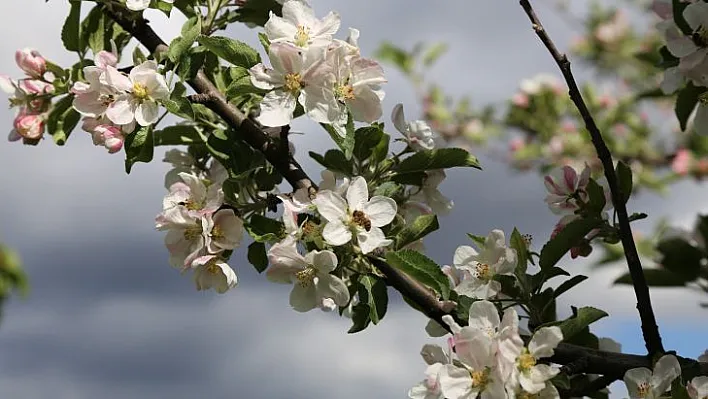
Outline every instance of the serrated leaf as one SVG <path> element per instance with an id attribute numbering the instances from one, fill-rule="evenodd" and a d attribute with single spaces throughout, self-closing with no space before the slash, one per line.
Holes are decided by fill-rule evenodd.
<path id="1" fill-rule="evenodd" d="M 477 159 L 465 150 L 460 148 L 443 148 L 440 149 L 420 151 L 404 159 L 395 169 L 396 172 L 401 174 L 415 172 L 456 167 L 471 167 L 481 169 Z"/>
<path id="2" fill-rule="evenodd" d="M 627 202 L 631 196 L 633 185 L 631 168 L 624 162 L 620 160 L 617 164 L 616 168 L 616 172 L 618 181 L 619 188 L 622 195 L 623 203 Z"/>
<path id="3" fill-rule="evenodd" d="M 542 269 L 549 268 L 556 265 L 559 260 L 574 246 L 575 246 L 592 230 L 602 225 L 603 221 L 601 218 L 585 218 L 574 220 L 567 225 L 541 249 L 539 264 Z"/>
<path id="4" fill-rule="evenodd" d="M 125 167 L 126 173 L 130 173 L 133 165 L 137 162 L 149 162 L 152 160 L 154 151 L 154 142 L 152 126 L 145 127 L 141 127 L 127 136 L 124 143 L 124 147 L 126 154 Z"/>
<path id="5" fill-rule="evenodd" d="M 396 248 L 400 249 L 411 243 L 423 238 L 434 231 L 439 230 L 439 223 L 436 215 L 433 214 L 429 215 L 422 215 L 417 217 L 412 223 L 408 225 L 400 232 L 398 234 L 396 238 Z"/>
<path id="6" fill-rule="evenodd" d="M 66 19 L 62 28 L 61 34 L 61 38 L 65 48 L 70 51 L 82 51 L 80 29 L 80 23 L 81 1 L 74 0 L 69 2 L 71 5 L 69 14 Z"/>
<path id="7" fill-rule="evenodd" d="M 263 32 L 259 32 L 258 35 L 259 41 L 263 47 L 265 53 L 269 55 L 270 41 L 267 35 Z"/>
<path id="8" fill-rule="evenodd" d="M 219 36 L 202 36 L 197 39 L 200 44 L 204 46 L 219 57 L 233 65 L 241 66 L 245 68 L 250 68 L 259 63 L 261 59 L 259 53 L 254 49 L 245 43 L 237 40 Z"/>
<path id="9" fill-rule="evenodd" d="M 647 285 L 657 287 L 672 287 L 685 286 L 686 280 L 681 276 L 669 270 L 663 269 L 644 269 L 643 271 Z M 613 281 L 615 284 L 632 284 L 631 274 L 627 273 Z"/>
<path id="10" fill-rule="evenodd" d="M 201 32 L 202 27 L 201 24 L 201 19 L 198 17 L 192 17 L 184 25 L 182 31 L 182 35 L 174 39 L 169 46 L 168 57 L 173 63 L 177 63 L 182 57 L 192 46 Z"/>
<path id="11" fill-rule="evenodd" d="M 699 100 L 700 95 L 704 93 L 707 89 L 704 87 L 698 87 L 689 82 L 685 87 L 678 92 L 675 107 L 675 114 L 679 121 L 681 130 L 685 132 L 688 120 Z"/>
<path id="12" fill-rule="evenodd" d="M 386 252 L 386 258 L 387 262 L 396 268 L 402 271 L 423 284 L 430 287 L 446 300 L 450 297 L 450 284 L 448 278 L 442 271 L 439 265 L 424 255 L 412 250 L 400 250 L 395 252 Z"/>
<path id="13" fill-rule="evenodd" d="M 102 6 L 98 5 L 93 7 L 81 24 L 81 37 L 82 43 L 87 43 L 92 52 L 95 54 L 107 48 L 107 34 L 110 29 L 106 27 L 107 22 L 110 26 L 113 22 L 110 18 L 108 21 Z"/>
<path id="14" fill-rule="evenodd" d="M 174 97 L 163 101 L 163 106 L 171 113 L 186 119 L 193 120 L 195 118 L 193 109 L 191 104 L 187 98 L 174 96 Z"/>
<path id="15" fill-rule="evenodd" d="M 372 275 L 361 276 L 359 280 L 360 285 L 359 294 L 359 298 L 362 303 L 368 304 L 370 312 L 369 317 L 373 324 L 378 324 L 382 320 L 386 313 L 388 304 L 388 296 L 386 284 L 383 279 Z"/>
<path id="16" fill-rule="evenodd" d="M 359 303 L 353 307 L 352 312 L 352 319 L 353 325 L 348 331 L 349 335 L 350 334 L 356 333 L 364 330 L 371 323 L 370 316 L 370 309 L 369 305 L 363 303 Z"/>
<path id="17" fill-rule="evenodd" d="M 564 340 L 568 340 L 591 324 L 609 315 L 606 312 L 592 307 L 583 307 L 578 310 L 576 315 L 569 318 L 559 324 L 562 331 Z"/>
<path id="18" fill-rule="evenodd" d="M 257 214 L 253 214 L 250 218 L 246 226 L 247 231 L 256 242 L 268 242 L 276 240 L 281 236 L 284 230 L 284 226 L 282 222 Z"/>
<path id="19" fill-rule="evenodd" d="M 265 244 L 261 242 L 255 241 L 248 246 L 248 252 L 247 256 L 248 260 L 254 267 L 259 274 L 265 271 L 268 265 L 268 259 L 266 251 Z"/>

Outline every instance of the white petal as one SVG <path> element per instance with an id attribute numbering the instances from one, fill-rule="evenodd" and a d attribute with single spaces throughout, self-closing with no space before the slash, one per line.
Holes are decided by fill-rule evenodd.
<path id="1" fill-rule="evenodd" d="M 454 254 L 453 263 L 455 267 L 467 266 L 468 267 L 475 267 L 478 255 L 478 253 L 475 249 L 470 246 L 459 246 L 456 250 Z"/>
<path id="2" fill-rule="evenodd" d="M 352 232 L 339 220 L 335 220 L 327 223 L 324 228 L 322 233 L 323 237 L 327 243 L 333 246 L 338 246 L 343 245 L 351 241 L 352 237 Z"/>
<path id="3" fill-rule="evenodd" d="M 651 379 L 651 383 L 655 393 L 658 395 L 663 393 L 668 390 L 673 380 L 674 380 L 681 375 L 681 369 L 678 361 L 674 355 L 665 355 L 660 358 L 655 365 L 653 375 Z"/>
<path id="4" fill-rule="evenodd" d="M 134 118 L 134 109 L 131 100 L 130 96 L 123 95 L 119 97 L 108 107 L 105 114 L 113 123 L 120 125 L 124 125 L 133 122 Z"/>
<path id="5" fill-rule="evenodd" d="M 349 301 L 350 297 L 348 289 L 345 283 L 339 278 L 329 274 L 318 275 L 318 280 L 316 284 L 316 294 L 317 298 L 331 298 L 340 307 L 346 306 Z"/>
<path id="6" fill-rule="evenodd" d="M 312 283 L 305 286 L 301 284 L 294 284 L 293 289 L 290 295 L 290 304 L 293 308 L 295 310 L 299 312 L 306 312 L 315 308 L 318 304 L 315 285 Z"/>
<path id="7" fill-rule="evenodd" d="M 374 249 L 387 246 L 393 243 L 393 241 L 385 238 L 385 236 L 380 228 L 372 226 L 369 232 L 362 229 L 358 232 L 357 236 L 358 244 L 363 254 L 367 254 L 373 251 Z"/>
<path id="8" fill-rule="evenodd" d="M 549 357 L 553 355 L 553 351 L 562 340 L 563 338 L 560 328 L 556 326 L 546 327 L 541 328 L 535 332 L 528 346 L 530 354 L 537 358 Z"/>
<path id="9" fill-rule="evenodd" d="M 368 193 L 368 189 L 366 180 L 363 177 L 359 176 L 352 180 L 346 194 L 347 202 L 351 210 L 363 210 L 365 204 L 369 201 Z"/>
<path id="10" fill-rule="evenodd" d="M 312 201 L 315 205 L 319 214 L 328 221 L 338 221 L 347 216 L 347 204 L 343 198 L 338 194 L 329 190 L 324 190 L 317 193 L 316 197 Z"/>
<path id="11" fill-rule="evenodd" d="M 652 371 L 646 368 L 634 368 L 636 369 L 631 369 L 626 372 L 623 379 L 626 385 L 627 390 L 630 398 L 635 399 L 641 398 L 639 391 L 639 385 L 649 384 L 652 376 Z"/>
<path id="12" fill-rule="evenodd" d="M 470 306 L 469 313 L 469 317 L 468 326 L 470 327 L 479 329 L 488 334 L 493 333 L 499 328 L 500 322 L 498 311 L 495 305 L 488 301 L 484 300 L 475 302 Z"/>
<path id="13" fill-rule="evenodd" d="M 467 398 L 472 399 L 476 397 L 475 392 L 472 391 L 472 387 L 473 381 L 468 371 L 449 364 L 440 370 L 439 379 L 440 385 L 443 393 L 446 398 Z"/>
<path id="14" fill-rule="evenodd" d="M 105 79 L 107 85 L 108 85 L 119 91 L 129 91 L 133 89 L 133 85 L 130 79 L 125 75 L 119 71 L 114 67 L 108 65 L 103 76 Z"/>
<path id="15" fill-rule="evenodd" d="M 305 257 L 306 262 L 314 267 L 321 273 L 326 274 L 336 269 L 338 262 L 336 255 L 331 251 L 326 250 L 322 251 L 312 251 L 308 253 Z"/>
<path id="16" fill-rule="evenodd" d="M 144 101 L 138 105 L 135 111 L 135 119 L 139 125 L 144 126 L 148 126 L 154 123 L 158 120 L 159 114 L 158 116 L 159 108 L 156 102 L 152 101 Z"/>
<path id="17" fill-rule="evenodd" d="M 395 201 L 391 198 L 380 196 L 375 196 L 363 206 L 363 211 L 370 220 L 373 226 L 380 227 L 386 226 L 394 219 L 397 212 L 397 206 Z"/>
<path id="18" fill-rule="evenodd" d="M 394 125 L 397 130 L 402 134 L 407 135 L 407 126 L 404 113 L 403 106 L 402 104 L 398 104 L 394 106 L 391 118 Z"/>
<path id="19" fill-rule="evenodd" d="M 293 117 L 293 113 L 296 107 L 296 99 L 291 93 L 280 90 L 273 90 L 265 95 L 260 104 L 260 114 L 257 119 L 263 125 L 272 127 L 288 125 Z"/>

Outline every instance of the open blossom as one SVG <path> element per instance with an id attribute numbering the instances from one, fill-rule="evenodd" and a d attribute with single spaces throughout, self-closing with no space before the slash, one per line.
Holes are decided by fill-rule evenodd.
<path id="1" fill-rule="evenodd" d="M 550 327 L 543 327 L 537 330 L 526 347 L 516 346 L 518 353 L 515 364 L 511 374 L 509 383 L 511 387 L 520 386 L 526 393 L 535 394 L 546 388 L 547 381 L 559 373 L 560 369 L 544 364 L 538 364 L 539 359 L 552 356 L 557 345 L 562 341 L 563 337 L 560 327 L 555 326 Z"/>
<path id="2" fill-rule="evenodd" d="M 303 256 L 298 252 L 295 238 L 287 237 L 284 241 L 274 244 L 268 252 L 268 257 L 271 265 L 266 274 L 269 280 L 277 283 L 294 284 L 290 297 L 290 304 L 296 311 L 306 312 L 327 303 L 324 299 L 330 298 L 337 306 L 346 306 L 350 298 L 347 286 L 340 278 L 329 273 L 336 269 L 338 261 L 334 253 L 328 250 L 320 251 L 312 251 Z"/>
<path id="3" fill-rule="evenodd" d="M 507 247 L 504 232 L 496 228 L 488 235 L 480 252 L 469 246 L 459 246 L 454 255 L 454 264 L 456 268 L 469 271 L 473 277 L 463 281 L 458 287 L 457 292 L 473 298 L 488 299 L 500 292 L 501 286 L 499 282 L 494 280 L 494 275 L 507 275 L 513 273 L 517 260 L 516 250 Z"/>
<path id="4" fill-rule="evenodd" d="M 671 20 L 664 21 L 657 26 L 664 34 L 668 49 L 672 54 L 680 59 L 678 68 L 682 73 L 690 75 L 693 71 L 702 68 L 705 64 L 708 53 L 707 41 L 708 35 L 703 27 L 708 26 L 708 4 L 701 2 L 696 2 L 687 6 L 683 12 L 683 18 L 695 34 L 686 36 L 675 26 Z"/>
<path id="5" fill-rule="evenodd" d="M 315 74 L 323 73 L 324 69 L 322 65 L 324 61 L 325 47 L 319 47 L 313 46 L 305 51 L 289 43 L 272 43 L 269 49 L 269 56 L 273 69 L 268 69 L 262 64 L 257 64 L 249 70 L 252 84 L 256 87 L 270 91 L 266 94 L 260 104 L 260 114 L 257 119 L 262 124 L 266 126 L 281 126 L 289 124 L 293 117 L 294 111 L 298 102 L 307 107 L 309 103 L 305 99 L 318 89 L 310 84 Z"/>
<path id="6" fill-rule="evenodd" d="M 394 218 L 397 212 L 396 202 L 390 198 L 381 196 L 375 196 L 369 199 L 368 189 L 366 181 L 363 177 L 355 177 L 346 191 L 346 200 L 339 194 L 333 191 L 325 190 L 319 192 L 313 202 L 316 206 L 319 213 L 327 222 L 323 230 L 322 234 L 327 243 L 334 246 L 341 246 L 351 241 L 354 235 L 363 254 L 367 254 L 377 248 L 390 245 L 392 240 L 386 239 L 383 232 L 380 228 L 389 224 Z"/>
<path id="7" fill-rule="evenodd" d="M 148 8 L 151 0 L 126 0 L 126 7 L 131 10 L 134 11 L 140 11 L 144 10 Z M 172 3 L 175 1 L 173 0 L 160 0 L 167 3 Z"/>
<path id="8" fill-rule="evenodd" d="M 271 43 L 288 42 L 300 47 L 306 47 L 312 45 L 328 44 L 339 28 L 341 23 L 339 15 L 332 11 L 321 20 L 316 18 L 311 7 L 303 1 L 293 0 L 283 2 L 282 17 L 279 17 L 271 11 L 269 19 L 264 26 L 265 32 Z"/>
<path id="9" fill-rule="evenodd" d="M 115 153 L 122 149 L 125 138 L 120 128 L 110 125 L 97 125 L 91 133 L 92 135 L 93 144 L 97 146 L 104 146 L 110 154 Z"/>
<path id="10" fill-rule="evenodd" d="M 125 125 L 135 121 L 142 126 L 147 126 L 156 122 L 158 118 L 158 100 L 163 100 L 169 98 L 169 90 L 164 78 L 157 70 L 157 64 L 153 61 L 146 61 L 132 69 L 129 76 L 124 75 L 115 68 L 110 66 L 106 66 L 105 79 L 106 83 L 121 93 L 115 99 L 107 108 L 106 115 L 114 124 Z"/>
<path id="11" fill-rule="evenodd" d="M 625 374 L 624 379 L 629 395 L 630 399 L 657 399 L 663 395 L 670 387 L 672 382 L 681 375 L 681 368 L 675 356 L 671 355 L 665 355 L 658 360 L 654 366 L 653 372 L 647 368 L 636 368 L 628 370 Z"/>
<path id="12" fill-rule="evenodd" d="M 234 212 L 232 209 L 221 209 L 208 217 L 211 221 L 210 229 L 206 233 L 209 238 L 206 246 L 210 254 L 216 254 L 226 250 L 232 250 L 240 246 L 244 231 L 243 222 Z"/>
<path id="13" fill-rule="evenodd" d="M 15 59 L 18 67 L 24 71 L 28 76 L 39 79 L 42 79 L 44 74 L 47 70 L 46 65 L 46 61 L 37 50 L 26 48 L 25 49 L 17 50 L 15 54 Z"/>
<path id="14" fill-rule="evenodd" d="M 176 207 L 180 207 L 185 211 L 197 215 L 214 213 L 223 204 L 224 196 L 223 191 L 218 184 L 206 185 L 204 180 L 200 179 L 196 174 L 182 172 L 178 174 L 180 181 L 173 184 L 169 187 L 169 194 L 164 197 L 163 202 L 163 211 L 168 211 Z"/>
<path id="15" fill-rule="evenodd" d="M 687 386 L 688 395 L 692 399 L 703 399 L 708 397 L 708 376 L 699 376 L 692 379 Z"/>
<path id="16" fill-rule="evenodd" d="M 585 188 L 589 182 L 591 170 L 586 164 L 579 176 L 572 166 L 566 165 L 555 169 L 548 175 L 544 179 L 545 186 L 549 193 L 546 197 L 545 201 L 553 213 L 560 214 L 574 213 L 574 211 L 580 208 L 580 202 L 586 202 L 589 198 Z"/>
<path id="17" fill-rule="evenodd" d="M 196 258 L 192 263 L 191 267 L 194 271 L 194 280 L 198 290 L 207 290 L 212 288 L 218 293 L 224 293 L 237 285 L 237 276 L 233 269 L 224 261 L 216 255 L 207 255 Z"/>
<path id="18" fill-rule="evenodd" d="M 410 200 L 423 202 L 429 206 L 433 212 L 440 215 L 447 215 L 454 206 L 454 202 L 443 195 L 438 189 L 439 186 L 446 177 L 445 171 L 442 169 L 437 169 L 435 170 L 430 170 L 425 172 L 425 177 L 423 180 L 423 184 L 420 190 L 409 198 L 412 199 Z"/>
<path id="19" fill-rule="evenodd" d="M 421 351 L 421 355 L 428 366 L 425 371 L 426 378 L 418 384 L 412 387 L 408 393 L 408 397 L 412 399 L 444 399 L 439 379 L 441 369 L 447 364 L 451 364 L 451 356 L 440 347 L 436 345 L 426 344 Z"/>
<path id="20" fill-rule="evenodd" d="M 397 104 L 393 110 L 391 118 L 396 128 L 405 138 L 411 148 L 416 151 L 427 150 L 431 150 L 435 147 L 434 134 L 431 129 L 425 121 L 419 120 L 408 122 L 405 120 L 405 116 L 402 104 Z"/>
<path id="21" fill-rule="evenodd" d="M 175 209 L 174 211 L 161 214 L 156 218 L 156 228 L 159 230 L 167 230 L 168 232 L 165 238 L 165 244 L 170 254 L 170 258 L 169 262 L 173 267 L 185 269 L 190 267 L 193 261 L 200 256 L 206 255 L 206 248 L 209 244 L 210 237 L 205 233 L 211 230 L 212 222 L 208 216 L 199 216 L 191 214 Z"/>

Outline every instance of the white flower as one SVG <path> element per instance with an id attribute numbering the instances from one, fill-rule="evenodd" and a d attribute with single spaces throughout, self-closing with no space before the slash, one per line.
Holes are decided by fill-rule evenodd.
<path id="1" fill-rule="evenodd" d="M 545 201 L 554 214 L 573 214 L 580 206 L 578 200 L 584 202 L 588 202 L 588 195 L 586 189 L 589 182 L 591 171 L 587 163 L 579 176 L 575 169 L 568 165 L 556 168 L 548 175 L 544 177 L 544 183 L 546 188 L 549 193 L 546 197 Z"/>
<path id="2" fill-rule="evenodd" d="M 545 364 L 537 364 L 538 359 L 552 356 L 557 345 L 562 341 L 563 337 L 560 328 L 556 326 L 541 328 L 534 333 L 527 347 L 519 348 L 519 352 L 514 369 L 512 370 L 510 378 L 510 386 L 514 387 L 519 386 L 526 392 L 531 394 L 535 394 L 546 388 L 546 382 L 558 374 L 560 370 Z"/>
<path id="3" fill-rule="evenodd" d="M 396 202 L 390 198 L 381 196 L 375 196 L 369 199 L 366 180 L 362 177 L 355 177 L 346 191 L 346 201 L 341 195 L 329 190 L 320 191 L 313 201 L 319 213 L 327 222 L 323 230 L 322 234 L 327 243 L 334 246 L 340 246 L 350 242 L 355 234 L 362 253 L 367 254 L 379 247 L 390 245 L 393 240 L 386 239 L 383 232 L 380 228 L 389 224 L 395 217 L 397 210 Z"/>
<path id="4" fill-rule="evenodd" d="M 219 185 L 213 183 L 207 187 L 204 181 L 194 174 L 181 172 L 178 175 L 181 181 L 175 183 L 170 186 L 168 195 L 166 195 L 163 201 L 163 212 L 177 206 L 182 206 L 189 212 L 195 212 L 198 214 L 209 214 L 215 212 L 223 203 L 224 195 Z"/>
<path id="5" fill-rule="evenodd" d="M 325 298 L 330 298 L 339 306 L 345 306 L 349 301 L 349 294 L 348 289 L 344 282 L 338 277 L 329 273 L 336 269 L 338 261 L 334 253 L 328 250 L 320 251 L 312 251 L 303 256 L 297 251 L 295 238 L 289 237 L 281 242 L 274 244 L 268 252 L 268 257 L 271 265 L 266 274 L 269 280 L 277 283 L 294 284 L 290 297 L 290 304 L 296 311 L 306 312 L 322 305 Z"/>
<path id="6" fill-rule="evenodd" d="M 133 11 L 142 11 L 148 8 L 150 4 L 151 0 L 126 0 L 126 4 L 127 8 Z M 159 0 L 171 4 L 175 1 L 173 0 Z"/>
<path id="7" fill-rule="evenodd" d="M 249 70 L 252 84 L 256 87 L 269 91 L 260 103 L 260 114 L 257 119 L 262 124 L 268 126 L 281 126 L 289 124 L 292 119 L 298 101 L 305 107 L 314 105 L 306 98 L 319 88 L 310 83 L 317 74 L 326 74 L 326 69 L 323 65 L 326 47 L 313 46 L 305 51 L 289 43 L 272 43 L 269 49 L 269 56 L 273 69 L 268 69 L 262 64 L 257 64 Z"/>
<path id="8" fill-rule="evenodd" d="M 119 90 L 105 83 L 105 76 L 106 68 L 115 66 L 106 64 L 102 67 L 96 66 L 90 66 L 83 69 L 84 78 L 86 82 L 79 81 L 74 83 L 71 90 L 75 95 L 73 102 L 73 107 L 84 116 L 94 118 L 100 118 L 120 94 Z"/>
<path id="9" fill-rule="evenodd" d="M 631 399 L 653 399 L 658 398 L 664 394 L 669 388 L 671 384 L 681 373 L 681 368 L 675 356 L 671 355 L 665 355 L 658 360 L 654 366 L 653 372 L 647 368 L 637 368 L 628 370 L 624 376 L 624 381 Z"/>
<path id="10" fill-rule="evenodd" d="M 687 390 L 690 398 L 693 399 L 703 399 L 708 398 L 708 376 L 699 376 L 692 379 L 687 386 Z"/>
<path id="11" fill-rule="evenodd" d="M 113 67 L 107 66 L 105 74 L 106 83 L 122 93 L 107 107 L 106 116 L 113 122 L 120 125 L 128 124 L 135 121 L 142 126 L 147 126 L 156 122 L 158 118 L 158 100 L 163 100 L 169 98 L 169 89 L 163 76 L 158 73 L 156 61 L 146 61 L 132 69 L 129 76 L 123 74 Z"/>
<path id="12" fill-rule="evenodd" d="M 312 84 L 317 86 L 317 90 L 313 89 L 312 94 L 307 96 L 304 106 L 308 116 L 316 122 L 341 126 L 347 122 L 347 112 L 351 112 L 353 120 L 371 123 L 381 118 L 382 112 L 381 102 L 384 97 L 384 93 L 381 89 L 381 85 L 387 82 L 382 68 L 376 61 L 352 56 L 348 46 L 337 46 L 332 48 L 327 52 L 326 61 L 330 69 L 326 74 L 319 74 Z"/>
<path id="13" fill-rule="evenodd" d="M 212 220 L 211 229 L 206 232 L 209 236 L 207 247 L 210 253 L 215 254 L 225 250 L 232 250 L 240 246 L 244 231 L 243 222 L 234 212 L 232 209 L 222 209 L 208 217 Z"/>
<path id="14" fill-rule="evenodd" d="M 431 208 L 433 212 L 440 215 L 447 215 L 454 206 L 454 202 L 443 195 L 438 189 L 439 186 L 446 177 L 446 175 L 443 169 L 438 169 L 436 170 L 430 170 L 425 172 L 426 176 L 423 180 L 423 184 L 420 191 L 410 197 L 411 200 L 424 202 Z"/>
<path id="15" fill-rule="evenodd" d="M 170 254 L 170 263 L 173 267 L 184 268 L 188 268 L 195 259 L 200 256 L 205 254 L 207 245 L 209 245 L 210 237 L 204 233 L 211 230 L 212 224 L 211 219 L 206 216 L 196 216 L 179 207 L 175 207 L 157 216 L 156 227 L 159 230 L 168 230 L 165 240 L 165 244 Z"/>
<path id="16" fill-rule="evenodd" d="M 335 192 L 341 195 L 345 195 L 350 183 L 350 179 L 347 177 L 342 177 L 342 184 L 337 184 L 337 175 L 333 172 L 326 169 L 321 172 L 321 176 L 322 180 L 319 185 L 320 190 L 330 190 Z"/>
<path id="17" fill-rule="evenodd" d="M 341 22 L 338 14 L 334 12 L 330 12 L 321 20 L 316 18 L 312 9 L 309 5 L 301 1 L 292 0 L 283 2 L 282 14 L 283 18 L 279 17 L 271 11 L 269 19 L 264 26 L 265 32 L 271 43 L 286 42 L 292 43 L 299 47 L 306 47 L 311 45 L 326 44 L 332 40 L 332 36 L 336 33 L 339 28 Z"/>
<path id="18" fill-rule="evenodd" d="M 237 278 L 236 274 L 230 266 L 220 258 L 214 255 L 207 255 L 196 258 L 193 262 L 191 266 L 194 270 L 194 278 L 197 290 L 207 290 L 212 288 L 218 293 L 224 293 L 237 285 Z"/>
<path id="19" fill-rule="evenodd" d="M 450 364 L 450 356 L 441 347 L 434 345 L 426 344 L 421 351 L 421 355 L 428 366 L 425 371 L 426 379 L 421 382 L 410 389 L 407 396 L 412 399 L 444 399 L 440 385 L 439 378 L 441 370 L 445 364 Z"/>
<path id="20" fill-rule="evenodd" d="M 285 232 L 296 237 L 300 237 L 301 231 L 301 227 L 298 222 L 298 215 L 307 211 L 312 207 L 312 203 L 309 197 L 309 190 L 306 188 L 301 188 L 296 190 L 291 196 L 281 195 L 276 196 L 283 202 L 283 213 L 282 217 L 285 228 Z"/>
<path id="21" fill-rule="evenodd" d="M 693 31 L 693 35 L 685 36 L 671 20 L 667 20 L 658 24 L 657 27 L 664 35 L 666 40 L 668 50 L 676 57 L 680 58 L 678 69 L 688 77 L 696 77 L 695 73 L 702 69 L 705 64 L 708 51 L 706 47 L 708 36 L 708 4 L 701 2 L 696 2 L 689 5 L 684 9 L 683 14 L 684 19 Z"/>
<path id="22" fill-rule="evenodd" d="M 431 129 L 425 121 L 419 120 L 408 122 L 406 121 L 402 104 L 397 104 L 393 110 L 391 118 L 395 127 L 405 138 L 411 148 L 416 151 L 427 150 L 431 150 L 435 147 L 434 134 Z"/>
<path id="23" fill-rule="evenodd" d="M 517 255 L 514 249 L 506 247 L 504 231 L 495 229 L 488 236 L 480 253 L 470 246 L 459 246 L 455 252 L 453 262 L 456 268 L 470 271 L 472 278 L 463 281 L 456 291 L 461 294 L 474 298 L 487 299 L 496 295 L 501 289 L 500 282 L 493 280 L 495 275 L 508 275 L 513 273 L 517 260 Z"/>

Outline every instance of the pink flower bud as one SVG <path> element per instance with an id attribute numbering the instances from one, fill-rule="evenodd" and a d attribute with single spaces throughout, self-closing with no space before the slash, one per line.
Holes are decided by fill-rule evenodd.
<path id="1" fill-rule="evenodd" d="M 682 176 L 688 174 L 690 170 L 693 159 L 692 153 L 686 149 L 679 149 L 671 164 L 671 167 L 674 172 L 675 173 Z"/>
<path id="2" fill-rule="evenodd" d="M 18 82 L 18 86 L 24 93 L 29 94 L 38 95 L 49 94 L 54 92 L 54 85 L 39 80 L 29 79 L 23 79 Z"/>
<path id="3" fill-rule="evenodd" d="M 41 138 L 44 132 L 44 121 L 41 114 L 28 114 L 23 111 L 18 114 L 13 123 L 16 133 L 24 138 L 31 139 L 37 139 Z"/>
<path id="4" fill-rule="evenodd" d="M 94 61 L 99 68 L 104 69 L 108 66 L 115 67 L 119 61 L 115 53 L 102 50 L 95 56 Z"/>
<path id="5" fill-rule="evenodd" d="M 15 57 L 17 65 L 29 76 L 37 78 L 42 78 L 42 77 L 46 71 L 46 61 L 37 50 L 26 48 L 21 50 L 16 51 Z"/>
<path id="6" fill-rule="evenodd" d="M 521 150 L 525 145 L 525 141 L 523 138 L 519 137 L 514 137 L 516 138 L 512 138 L 509 142 L 509 148 L 512 153 Z"/>
<path id="7" fill-rule="evenodd" d="M 512 98 L 511 100 L 514 105 L 521 108 L 527 108 L 529 105 L 529 99 L 527 95 L 523 93 L 516 93 Z"/>
<path id="8" fill-rule="evenodd" d="M 110 154 L 115 153 L 121 150 L 125 139 L 119 127 L 103 124 L 105 125 L 99 125 L 95 127 L 92 133 L 94 145 L 102 145 L 107 149 Z"/>

